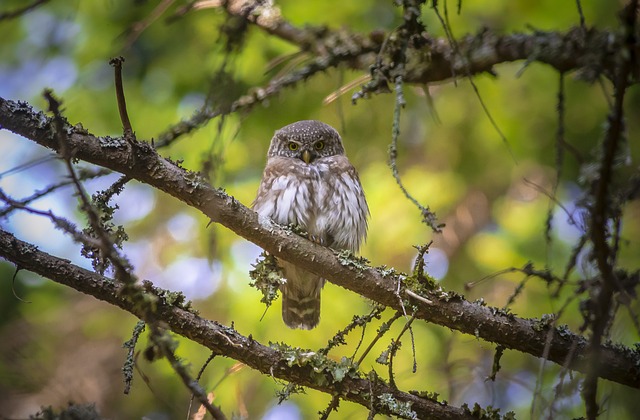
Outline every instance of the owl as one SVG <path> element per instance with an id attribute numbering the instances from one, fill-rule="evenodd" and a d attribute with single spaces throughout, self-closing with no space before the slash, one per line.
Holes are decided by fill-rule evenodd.
<path id="1" fill-rule="evenodd" d="M 349 250 L 356 252 L 366 237 L 369 212 L 363 189 L 356 170 L 346 157 L 340 136 L 334 128 L 320 121 L 305 120 L 290 124 L 275 132 L 268 150 L 266 165 L 253 207 L 256 212 L 282 225 L 296 225 L 308 233 L 311 240 L 337 250 Z M 277 261 L 286 280 L 280 288 L 283 297 L 282 316 L 285 323 L 289 328 L 312 329 L 318 324 L 320 316 L 320 293 L 325 281 L 322 277 L 305 270 L 305 266 L 297 266 L 281 259 Z"/>

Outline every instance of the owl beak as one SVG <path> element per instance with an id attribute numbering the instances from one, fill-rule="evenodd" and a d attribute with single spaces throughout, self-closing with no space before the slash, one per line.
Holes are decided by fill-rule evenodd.
<path id="1" fill-rule="evenodd" d="M 305 163 L 309 164 L 312 158 L 312 155 L 310 151 L 308 150 L 304 150 L 302 153 L 302 159 Z"/>

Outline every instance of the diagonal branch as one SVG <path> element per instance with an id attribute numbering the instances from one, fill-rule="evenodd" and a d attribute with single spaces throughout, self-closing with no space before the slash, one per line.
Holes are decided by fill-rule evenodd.
<path id="1" fill-rule="evenodd" d="M 385 405 L 375 397 L 390 394 L 399 404 L 404 404 L 420 418 L 447 419 L 470 419 L 475 418 L 468 409 L 448 405 L 400 391 L 389 386 L 380 380 L 365 379 L 358 375 L 346 375 L 340 382 L 333 378 L 330 371 L 326 370 L 321 372 L 327 380 L 317 380 L 318 374 L 310 364 L 294 363 L 290 366 L 286 355 L 281 351 L 261 344 L 251 338 L 243 336 L 233 329 L 212 321 L 204 319 L 189 311 L 169 303 L 165 299 L 159 298 L 156 303 L 156 319 L 165 322 L 172 331 L 207 347 L 215 354 L 221 354 L 239 361 L 265 374 L 289 381 L 333 395 L 340 393 L 342 398 L 369 408 L 373 394 L 377 412 L 389 415 L 399 415 L 389 405 Z M 123 309 L 142 319 L 146 317 L 146 310 L 121 293 L 119 284 L 113 280 L 74 265 L 68 261 L 48 254 L 0 229 L 0 256 L 23 268 Z"/>
<path id="2" fill-rule="evenodd" d="M 165 192 L 199 210 L 214 222 L 221 224 L 280 258 L 298 264 L 336 284 L 396 310 L 403 310 L 398 294 L 416 308 L 415 317 L 472 335 L 487 341 L 501 344 L 506 348 L 518 350 L 539 357 L 548 354 L 548 360 L 585 373 L 589 364 L 586 339 L 563 328 L 556 328 L 550 335 L 550 323 L 532 319 L 524 319 L 478 303 L 471 303 L 458 294 L 442 290 L 428 291 L 408 288 L 405 275 L 389 270 L 376 269 L 343 254 L 336 255 L 333 251 L 298 236 L 266 219 L 261 218 L 234 198 L 210 186 L 195 174 L 177 166 L 163 158 L 147 143 L 130 144 L 121 138 L 96 137 L 84 131 L 78 132 L 68 123 L 65 127 L 69 134 L 69 146 L 75 150 L 77 158 L 120 172 Z M 58 146 L 50 118 L 32 109 L 27 103 L 10 101 L 0 98 L 0 126 L 55 151 Z M 601 345 L 599 351 L 600 362 L 596 374 L 601 377 L 640 389 L 640 356 L 637 352 L 619 345 Z M 549 343 L 549 347 L 545 350 L 549 335 L 553 336 Z"/>

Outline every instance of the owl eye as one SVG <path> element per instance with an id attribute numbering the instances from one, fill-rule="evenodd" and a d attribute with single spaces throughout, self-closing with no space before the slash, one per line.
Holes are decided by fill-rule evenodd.
<path id="1" fill-rule="evenodd" d="M 300 146 L 296 143 L 292 142 L 291 141 L 288 145 L 289 150 L 294 151 L 296 151 L 299 147 Z"/>
<path id="2" fill-rule="evenodd" d="M 319 151 L 324 149 L 325 145 L 323 141 L 319 141 L 314 144 L 314 148 Z"/>

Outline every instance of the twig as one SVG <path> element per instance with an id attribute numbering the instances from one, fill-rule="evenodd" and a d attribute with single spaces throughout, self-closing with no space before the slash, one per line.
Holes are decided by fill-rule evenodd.
<path id="1" fill-rule="evenodd" d="M 115 84 L 117 103 L 120 117 L 123 127 L 123 133 L 126 140 L 132 142 L 136 140 L 129 118 L 126 106 L 126 102 L 122 78 L 122 65 L 125 61 L 124 57 L 120 56 L 111 59 L 108 63 L 114 67 Z"/>
<path id="2" fill-rule="evenodd" d="M 211 352 L 211 353 L 200 369 L 196 377 L 196 381 L 200 381 L 201 378 L 205 370 L 213 359 L 215 358 L 217 354 L 215 352 Z M 194 398 L 195 398 L 195 394 L 192 393 L 189 403 L 189 405 L 187 413 L 187 420 L 189 419 L 193 402 Z"/>
<path id="3" fill-rule="evenodd" d="M 125 363 L 122 370 L 125 378 L 125 383 L 124 394 L 129 394 L 131 387 L 133 379 L 133 368 L 135 365 L 134 355 L 136 346 L 139 338 L 142 333 L 145 329 L 145 325 L 146 325 L 144 321 L 138 321 L 135 326 L 133 330 L 131 338 L 123 344 L 123 347 L 128 349 Z"/>
<path id="4" fill-rule="evenodd" d="M 17 265 L 16 265 L 14 273 L 12 277 L 12 292 L 15 298 L 24 303 L 33 303 L 30 301 L 28 301 L 19 297 L 15 289 L 15 285 L 18 272 L 22 269 Z"/>
<path id="5" fill-rule="evenodd" d="M 464 73 L 464 77 L 466 77 L 470 84 L 482 108 L 490 123 L 505 144 L 514 162 L 516 162 L 515 156 L 504 133 L 502 131 L 493 117 L 482 97 L 472 75 L 471 67 L 469 63 L 470 59 L 462 54 L 458 43 L 453 36 L 450 26 L 445 23 L 441 16 L 437 7 L 437 0 L 432 0 L 434 10 L 444 30 L 448 40 L 453 50 L 454 55 L 458 55 L 463 65 Z M 455 83 L 456 75 L 455 67 L 451 65 L 451 69 L 452 77 Z M 445 11 L 447 10 L 445 0 Z"/>
<path id="6" fill-rule="evenodd" d="M 327 420 L 329 416 L 332 411 L 336 411 L 339 406 L 340 401 L 340 397 L 338 395 L 334 395 L 326 409 L 319 413 L 320 415 L 320 419 L 323 420 Z"/>
<path id="7" fill-rule="evenodd" d="M 306 80 L 313 75 L 326 70 L 336 65 L 347 58 L 342 56 L 327 58 L 321 57 L 313 61 L 296 71 L 281 77 L 272 79 L 265 87 L 259 87 L 253 88 L 248 92 L 231 103 L 228 107 L 211 109 L 206 105 L 191 117 L 176 124 L 159 135 L 155 143 L 156 147 L 163 147 L 171 143 L 177 139 L 208 123 L 211 119 L 223 115 L 227 115 L 242 110 L 248 110 L 272 96 L 276 95 L 285 88 L 293 86 L 298 83 Z"/>
<path id="8" fill-rule="evenodd" d="M 75 242 L 89 246 L 96 247 L 100 245 L 96 239 L 88 236 L 78 231 L 73 223 L 64 218 L 57 216 L 51 211 L 44 211 L 33 208 L 14 200 L 5 194 L 4 191 L 0 190 L 0 199 L 13 208 L 23 210 L 29 213 L 47 217 L 53 222 L 54 226 L 70 235 Z"/>
<path id="9" fill-rule="evenodd" d="M 563 72 L 559 73 L 559 83 L 557 95 L 557 102 L 556 109 L 558 117 L 558 123 L 556 131 L 556 157 L 555 161 L 556 171 L 556 179 L 552 189 L 551 196 L 555 198 L 559 187 L 562 174 L 564 159 L 565 129 L 565 87 L 564 83 L 565 77 Z M 547 248 L 550 248 L 552 239 L 551 235 L 554 205 L 554 200 L 550 200 L 547 212 L 545 231 L 545 236 Z"/>
<path id="10" fill-rule="evenodd" d="M 424 297 L 417 294 L 409 289 L 405 289 L 404 291 L 405 293 L 413 298 L 418 300 L 428 305 L 430 305 L 434 303 L 430 300 Z"/>
<path id="11" fill-rule="evenodd" d="M 69 179 L 49 186 L 42 190 L 37 191 L 28 197 L 19 200 L 15 200 L 15 202 L 23 206 L 25 206 L 32 202 L 37 200 L 59 189 L 74 184 Z M 83 181 L 111 174 L 113 172 L 104 168 L 100 168 L 95 171 L 84 171 L 79 174 L 79 179 Z M 7 206 L 6 208 L 0 209 L 0 218 L 5 217 L 18 208 L 13 206 Z"/>
<path id="12" fill-rule="evenodd" d="M 487 379 L 492 381 L 495 382 L 496 377 L 501 368 L 500 361 L 505 349 L 502 345 L 498 344 L 496 347 L 492 366 L 492 371 L 490 375 Z"/>
<path id="13" fill-rule="evenodd" d="M 176 0 L 162 0 L 152 11 L 150 14 L 143 19 L 134 23 L 131 27 L 125 43 L 125 48 L 129 48 L 144 31 L 165 12 L 168 8 Z"/>
<path id="14" fill-rule="evenodd" d="M 26 170 L 46 162 L 47 162 L 57 158 L 54 154 L 47 154 L 47 155 L 37 158 L 31 160 L 23 164 L 18 165 L 11 168 L 1 173 L 0 174 L 0 179 L 13 174 Z"/>
<path id="15" fill-rule="evenodd" d="M 354 355 L 351 359 L 353 360 L 362 342 L 367 324 L 371 322 L 374 319 L 379 319 L 381 313 L 387 308 L 382 305 L 375 305 L 371 312 L 369 314 L 362 316 L 355 315 L 347 326 L 337 333 L 329 340 L 326 346 L 317 352 L 326 356 L 330 350 L 335 347 L 342 344 L 346 344 L 345 337 L 350 332 L 358 326 L 362 326 L 363 330 L 363 335 L 354 352 Z"/>
<path id="16" fill-rule="evenodd" d="M 165 331 L 160 331 L 158 327 L 151 325 L 151 339 L 155 345 L 159 347 L 162 352 L 163 356 L 167 359 L 174 370 L 182 380 L 184 384 L 200 402 L 216 420 L 225 420 L 226 417 L 219 407 L 214 406 L 209 402 L 206 394 L 198 382 L 191 377 L 184 366 L 176 357 L 171 347 L 172 338 Z"/>
<path id="17" fill-rule="evenodd" d="M 402 316 L 402 313 L 398 311 L 385 323 L 382 324 L 378 329 L 376 337 L 371 341 L 369 345 L 365 350 L 356 363 L 357 366 L 360 366 L 366 355 L 370 352 L 373 347 L 382 337 L 389 330 L 391 326 L 396 320 Z"/>
<path id="18" fill-rule="evenodd" d="M 395 340 L 392 340 L 391 347 L 389 351 L 389 360 L 388 367 L 389 383 L 392 388 L 397 388 L 395 382 L 393 372 L 393 363 L 394 357 L 396 353 L 400 347 L 400 340 L 402 336 L 408 330 L 410 331 L 412 344 L 413 360 L 413 373 L 417 372 L 417 365 L 415 351 L 415 346 L 411 325 L 416 318 L 412 315 L 405 324 Z"/>
<path id="19" fill-rule="evenodd" d="M 393 121 L 392 134 L 392 139 L 388 153 L 388 164 L 392 171 L 393 177 L 406 198 L 410 201 L 420 210 L 423 223 L 427 224 L 435 232 L 440 232 L 443 226 L 437 223 L 436 214 L 432 212 L 429 208 L 422 205 L 408 192 L 404 185 L 400 176 L 397 164 L 398 148 L 398 142 L 400 131 L 400 118 L 401 110 L 406 104 L 403 93 L 403 81 L 402 76 L 397 76 L 395 83 L 395 88 L 396 96 Z"/>
<path id="20" fill-rule="evenodd" d="M 584 16 L 582 7 L 581 2 L 580 0 L 576 0 L 576 4 L 579 16 L 580 27 L 584 30 L 586 30 L 585 16 Z"/>

